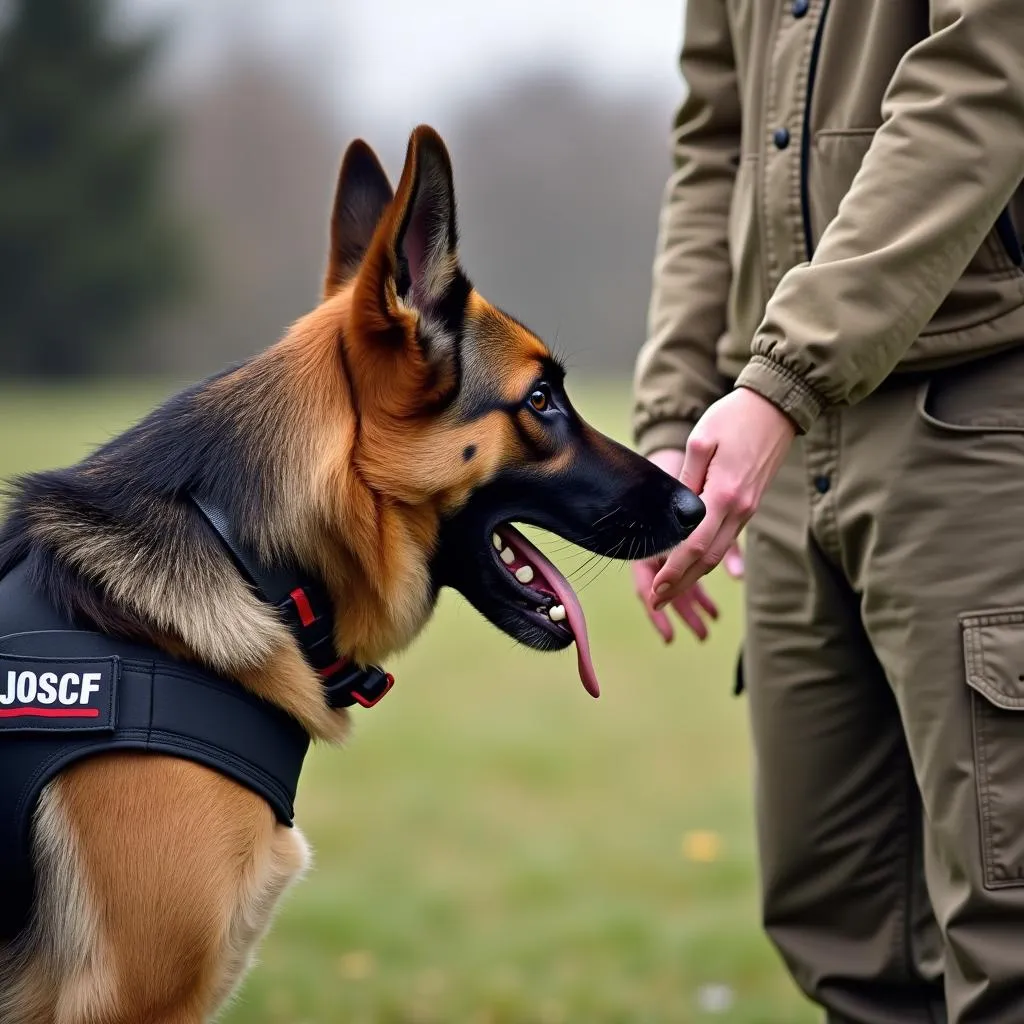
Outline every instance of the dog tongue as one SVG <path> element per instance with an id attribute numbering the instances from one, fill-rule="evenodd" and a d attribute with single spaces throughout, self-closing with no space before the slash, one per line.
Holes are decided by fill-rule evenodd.
<path id="1" fill-rule="evenodd" d="M 589 643 L 586 621 L 582 607 L 576 594 L 562 575 L 556 571 L 548 579 L 566 611 L 566 619 L 574 635 L 577 652 L 579 675 L 585 689 L 593 698 L 600 697 L 600 688 L 593 663 Z"/>
<path id="2" fill-rule="evenodd" d="M 511 546 L 523 555 L 554 593 L 566 610 L 566 621 L 574 636 L 577 652 L 579 676 L 586 691 L 595 698 L 600 697 L 600 688 L 591 656 L 585 616 L 580 601 L 569 583 L 555 566 L 517 530 L 508 529 L 507 533 L 513 536 L 505 541 L 511 540 Z"/>

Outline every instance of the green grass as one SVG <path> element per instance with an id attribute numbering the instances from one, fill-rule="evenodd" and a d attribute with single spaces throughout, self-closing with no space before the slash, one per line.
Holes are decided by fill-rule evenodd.
<path id="1" fill-rule="evenodd" d="M 731 697 L 732 669 L 742 627 L 738 586 L 715 573 L 709 584 L 724 613 L 707 645 L 684 637 L 666 648 L 646 624 L 624 568 L 615 564 L 582 591 L 604 695 L 595 702 L 579 686 L 573 651 L 548 656 L 517 649 L 453 594 L 444 595 L 437 615 L 411 651 L 388 664 L 399 680 L 393 693 L 373 712 L 358 712 L 348 748 L 314 750 L 300 785 L 297 819 L 315 850 L 315 869 L 288 897 L 255 968 L 225 1020 L 233 1024 L 334 1024 L 600 1024 L 723 1021 L 738 1024 L 806 1024 L 819 1018 L 793 988 L 758 926 L 745 703 Z M 0 475 L 65 463 L 136 418 L 162 393 L 160 388 L 113 384 L 86 390 L 0 389 Z M 618 438 L 628 437 L 625 389 L 576 388 L 580 411 Z M 721 838 L 717 857 L 697 862 L 684 855 L 683 838 L 691 830 L 709 830 Z M 718 1014 L 701 1011 L 698 992 L 713 983 L 733 989 L 734 1005 Z M 554 556 L 566 569 L 583 560 L 573 551 Z"/>

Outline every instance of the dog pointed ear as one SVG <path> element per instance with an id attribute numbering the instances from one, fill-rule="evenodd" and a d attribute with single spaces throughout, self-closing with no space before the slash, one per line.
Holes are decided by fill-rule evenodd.
<path id="1" fill-rule="evenodd" d="M 349 146 L 345 153 L 338 176 L 330 225 L 330 252 L 323 290 L 325 299 L 333 294 L 355 275 L 368 249 L 386 208 L 393 198 L 391 185 L 374 151 L 361 139 L 356 139 Z"/>
<path id="2" fill-rule="evenodd" d="M 397 341 L 408 336 L 415 312 L 429 317 L 448 305 L 450 293 L 462 278 L 457 257 L 457 232 L 453 176 L 449 155 L 438 133 L 426 126 L 419 126 L 410 137 L 403 171 L 393 201 L 383 217 L 360 271 L 356 294 L 356 306 L 361 325 L 370 333 L 387 335 Z"/>
<path id="3" fill-rule="evenodd" d="M 406 162 L 396 196 L 396 207 L 401 211 L 397 218 L 393 249 L 396 259 L 396 289 L 398 297 L 417 310 L 429 312 L 442 303 L 458 272 L 456 203 L 451 159 L 441 137 L 429 126 L 421 125 L 412 134 L 407 153 Z"/>

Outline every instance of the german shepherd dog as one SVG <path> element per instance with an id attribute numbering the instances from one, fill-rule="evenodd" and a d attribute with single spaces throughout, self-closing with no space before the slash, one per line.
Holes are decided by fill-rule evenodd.
<path id="1" fill-rule="evenodd" d="M 421 125 L 411 135 L 400 180 L 394 192 L 373 151 L 359 139 L 347 149 L 337 183 L 322 301 L 264 352 L 187 390 L 71 468 L 19 479 L 0 538 L 0 576 L 28 560 L 34 581 L 54 605 L 93 631 L 137 640 L 226 677 L 289 713 L 315 741 L 339 742 L 346 733 L 347 715 L 326 705 L 320 681 L 271 607 L 258 600 L 187 494 L 212 495 L 245 543 L 267 561 L 290 560 L 321 581 L 333 600 L 335 641 L 360 664 L 372 664 L 409 644 L 429 620 L 441 586 L 455 587 L 491 623 L 531 649 L 558 650 L 576 642 L 581 680 L 594 697 L 599 693 L 579 600 L 559 572 L 511 523 L 539 526 L 597 554 L 620 559 L 647 557 L 677 545 L 704 516 L 700 498 L 644 459 L 591 428 L 573 409 L 563 385 L 564 370 L 538 336 L 476 292 L 459 264 L 452 168 L 444 142 L 431 128 Z M 32 843 L 36 882 L 32 923 L 0 953 L 0 1020 L 5 1024 L 191 1024 L 209 1019 L 238 985 L 285 889 L 307 869 L 308 849 L 299 830 L 279 825 L 264 800 L 227 777 L 183 758 L 125 752 L 77 760 L 45 788 L 34 813 Z"/>

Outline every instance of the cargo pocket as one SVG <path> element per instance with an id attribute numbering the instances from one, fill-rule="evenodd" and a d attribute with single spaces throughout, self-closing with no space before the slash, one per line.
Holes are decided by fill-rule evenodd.
<path id="1" fill-rule="evenodd" d="M 971 694 L 974 758 L 979 808 L 985 885 L 989 888 L 1024 887 L 1024 607 L 1004 610 L 961 615 L 966 678 Z"/>

